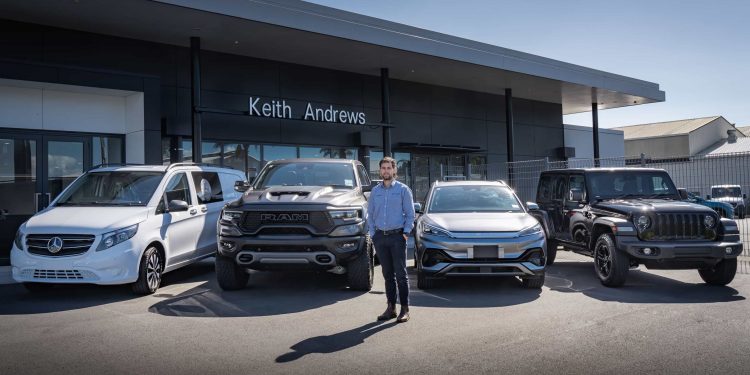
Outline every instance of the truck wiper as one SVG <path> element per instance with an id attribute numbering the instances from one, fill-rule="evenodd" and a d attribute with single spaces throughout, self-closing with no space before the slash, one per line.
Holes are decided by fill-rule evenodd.
<path id="1" fill-rule="evenodd" d="M 630 194 L 625 194 L 611 198 L 614 199 L 619 199 L 636 198 L 644 198 L 644 196 L 640 194 L 636 194 L 628 193 Z"/>

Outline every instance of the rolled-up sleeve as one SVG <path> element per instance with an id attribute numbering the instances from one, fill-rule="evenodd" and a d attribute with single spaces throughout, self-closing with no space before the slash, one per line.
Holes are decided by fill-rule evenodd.
<path id="1" fill-rule="evenodd" d="M 415 213 L 413 202 L 413 197 L 412 192 L 408 186 L 403 185 L 404 192 L 402 195 L 402 208 L 404 216 L 404 225 L 403 229 L 406 234 L 410 233 L 414 227 Z"/>

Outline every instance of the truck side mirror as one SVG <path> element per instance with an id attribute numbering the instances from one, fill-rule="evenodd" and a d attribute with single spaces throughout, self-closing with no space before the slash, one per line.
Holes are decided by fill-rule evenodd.
<path id="1" fill-rule="evenodd" d="M 682 188 L 678 188 L 678 192 L 681 199 L 683 200 L 687 200 L 689 197 L 687 189 Z"/>
<path id="2" fill-rule="evenodd" d="M 421 203 L 416 202 L 414 203 L 413 204 L 413 208 L 414 206 L 415 213 L 422 213 L 422 207 Z"/>
<path id="3" fill-rule="evenodd" d="M 244 192 L 250 189 L 250 183 L 246 181 L 237 180 L 239 181 L 235 181 L 234 188 L 235 191 L 240 192 Z"/>
<path id="4" fill-rule="evenodd" d="M 530 211 L 539 210 L 539 205 L 534 202 L 526 202 L 527 209 Z"/>

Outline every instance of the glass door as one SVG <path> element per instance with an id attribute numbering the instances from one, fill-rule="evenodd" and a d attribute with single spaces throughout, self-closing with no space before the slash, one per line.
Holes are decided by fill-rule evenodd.
<path id="1" fill-rule="evenodd" d="M 46 163 L 42 195 L 44 196 L 42 208 L 45 207 L 61 193 L 63 189 L 71 183 L 87 169 L 91 167 L 91 151 L 89 137 L 78 137 L 44 136 Z"/>

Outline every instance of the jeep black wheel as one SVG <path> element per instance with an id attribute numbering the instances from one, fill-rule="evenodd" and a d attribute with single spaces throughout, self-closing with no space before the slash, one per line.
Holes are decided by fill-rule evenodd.
<path id="1" fill-rule="evenodd" d="M 226 257 L 219 254 L 217 254 L 215 258 L 215 269 L 218 283 L 221 289 L 226 291 L 243 289 L 247 285 L 249 278 L 249 276 L 245 269 L 236 265 L 233 258 Z"/>
<path id="2" fill-rule="evenodd" d="M 555 261 L 557 253 L 557 248 L 558 244 L 556 240 L 550 239 L 547 240 L 547 244 L 546 265 L 548 266 L 553 265 Z"/>
<path id="3" fill-rule="evenodd" d="M 603 233 L 598 237 L 594 250 L 594 263 L 596 273 L 603 285 L 610 287 L 617 287 L 621 286 L 625 283 L 629 269 L 629 259 L 626 254 L 616 249 L 615 243 L 611 233 Z"/>
<path id="4" fill-rule="evenodd" d="M 544 284 L 545 280 L 545 274 L 540 275 L 542 276 L 528 277 L 523 277 L 522 280 L 522 285 L 524 288 L 531 289 L 541 289 Z"/>
<path id="5" fill-rule="evenodd" d="M 134 293 L 142 295 L 152 294 L 159 288 L 161 281 L 164 268 L 164 261 L 161 254 L 156 247 L 151 246 L 145 251 L 141 259 L 139 267 L 138 278 L 136 282 L 132 284 L 131 288 Z"/>
<path id="6" fill-rule="evenodd" d="M 349 287 L 354 290 L 363 291 L 369 291 L 372 289 L 374 277 L 374 269 L 373 246 L 369 236 L 366 240 L 365 251 L 347 264 L 347 276 Z"/>
<path id="7" fill-rule="evenodd" d="M 735 277 L 737 265 L 737 259 L 724 259 L 712 267 L 709 267 L 698 270 L 701 277 L 707 284 L 711 285 L 724 286 L 730 283 Z"/>

